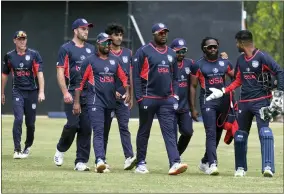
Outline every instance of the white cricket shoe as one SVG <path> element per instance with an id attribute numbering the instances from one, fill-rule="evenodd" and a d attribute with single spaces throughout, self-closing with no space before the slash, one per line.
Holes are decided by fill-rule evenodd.
<path id="1" fill-rule="evenodd" d="M 273 173 L 271 170 L 271 167 L 267 166 L 266 166 L 264 170 L 263 175 L 265 177 L 273 177 L 274 174 Z"/>
<path id="2" fill-rule="evenodd" d="M 207 169 L 205 173 L 209 175 L 218 175 L 219 173 L 217 166 L 215 163 L 212 163 L 208 169 Z"/>
<path id="3" fill-rule="evenodd" d="M 27 158 L 28 157 L 30 153 L 31 147 L 26 148 L 22 153 L 23 157 L 23 158 Z"/>
<path id="4" fill-rule="evenodd" d="M 15 159 L 23 159 L 24 157 L 22 152 L 20 151 L 15 151 L 13 157 Z"/>
<path id="5" fill-rule="evenodd" d="M 78 162 L 75 167 L 74 170 L 79 171 L 88 171 L 91 169 L 85 164 L 87 163 L 79 162 Z"/>
<path id="6" fill-rule="evenodd" d="M 238 166 L 237 171 L 236 170 L 234 176 L 237 177 L 243 177 L 247 174 L 246 173 L 243 167 L 239 167 Z"/>
<path id="7" fill-rule="evenodd" d="M 63 164 L 64 158 L 64 152 L 61 152 L 56 149 L 56 152 L 54 156 L 54 162 L 57 166 L 61 166 Z"/>
<path id="8" fill-rule="evenodd" d="M 99 173 L 103 173 L 106 168 L 106 166 L 105 162 L 101 159 L 100 158 L 97 160 L 96 167 L 96 172 Z"/>
<path id="9" fill-rule="evenodd" d="M 134 157 L 130 157 L 125 160 L 124 165 L 124 170 L 130 170 L 134 168 L 136 164 L 137 160 L 136 161 L 136 156 L 132 156 Z"/>
<path id="10" fill-rule="evenodd" d="M 140 165 L 139 163 L 135 170 L 135 174 L 136 173 L 144 174 L 149 173 L 149 172 L 145 163 L 141 163 Z"/>
<path id="11" fill-rule="evenodd" d="M 208 162 L 206 163 L 202 163 L 202 161 L 200 161 L 200 164 L 198 166 L 199 170 L 205 173 L 206 173 L 206 172 L 209 168 L 209 163 Z"/>
<path id="12" fill-rule="evenodd" d="M 182 173 L 186 171 L 188 167 L 188 166 L 187 164 L 179 163 L 174 163 L 172 167 L 170 169 L 168 173 L 170 175 L 177 175 Z"/>

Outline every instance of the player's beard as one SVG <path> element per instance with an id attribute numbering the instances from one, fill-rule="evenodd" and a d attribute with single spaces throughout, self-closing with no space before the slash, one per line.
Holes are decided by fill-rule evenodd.
<path id="1" fill-rule="evenodd" d="M 184 54 L 183 56 L 179 56 L 177 57 L 177 61 L 181 62 L 181 60 L 182 62 L 185 57 Z"/>
<path id="2" fill-rule="evenodd" d="M 79 40 L 83 41 L 83 42 L 87 40 L 87 38 L 86 38 L 80 34 L 78 34 L 77 37 Z"/>
<path id="3" fill-rule="evenodd" d="M 98 50 L 104 55 L 108 55 L 109 53 L 109 49 L 104 48 L 106 47 L 102 47 Z"/>
<path id="4" fill-rule="evenodd" d="M 219 52 L 218 51 L 214 54 L 212 54 L 208 52 L 206 52 L 206 55 L 209 60 L 214 60 L 218 59 Z"/>

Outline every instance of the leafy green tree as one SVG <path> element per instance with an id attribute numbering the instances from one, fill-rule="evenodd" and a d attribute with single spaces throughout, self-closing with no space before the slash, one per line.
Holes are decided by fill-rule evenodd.
<path id="1" fill-rule="evenodd" d="M 260 1 L 256 4 L 249 4 L 248 6 L 250 11 L 255 13 L 249 13 L 252 17 L 248 23 L 248 29 L 253 33 L 255 45 L 261 49 L 269 53 L 275 60 L 277 62 L 283 67 L 284 67 L 284 37 L 284 22 L 283 18 L 284 12 L 284 2 L 274 1 Z M 253 11 L 252 7 L 256 7 L 256 9 Z"/>

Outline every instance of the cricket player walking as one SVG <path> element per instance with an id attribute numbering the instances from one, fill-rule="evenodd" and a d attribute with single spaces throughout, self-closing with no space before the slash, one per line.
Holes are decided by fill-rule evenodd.
<path id="1" fill-rule="evenodd" d="M 179 103 L 178 108 L 176 112 L 175 123 L 175 130 L 177 135 L 177 126 L 181 134 L 178 140 L 178 144 L 177 145 L 180 156 L 185 151 L 188 145 L 193 134 L 193 127 L 189 104 L 189 94 L 190 78 L 190 74 L 192 67 L 194 64 L 193 60 L 185 57 L 186 52 L 187 53 L 188 49 L 186 45 L 186 41 L 181 38 L 177 38 L 173 40 L 170 46 L 176 53 L 178 65 L 179 74 L 178 78 L 178 82 L 179 90 L 178 89 Z"/>
<path id="2" fill-rule="evenodd" d="M 115 113 L 118 123 L 121 140 L 121 143 L 123 148 L 125 159 L 124 166 L 124 170 L 130 170 L 134 168 L 136 163 L 136 158 L 134 155 L 131 140 L 131 134 L 128 127 L 129 123 L 130 114 L 130 110 L 133 105 L 133 90 L 132 71 L 131 67 L 132 51 L 129 49 L 121 46 L 123 40 L 124 30 L 123 26 L 114 23 L 107 26 L 105 33 L 109 35 L 112 40 L 112 44 L 110 45 L 111 51 L 110 49 L 110 54 L 115 56 L 119 58 L 121 66 L 127 74 L 129 79 L 131 100 L 128 105 L 124 103 L 124 95 L 126 92 L 121 81 L 117 79 L 116 86 L 117 89 L 116 94 L 117 100 L 116 104 Z M 108 134 L 105 134 L 105 151 L 107 147 L 108 138 Z"/>
<path id="3" fill-rule="evenodd" d="M 219 175 L 218 166 L 217 153 L 217 149 L 220 139 L 222 135 L 223 128 L 217 126 L 217 120 L 218 116 L 222 111 L 223 102 L 224 98 L 208 102 L 204 99 L 212 93 L 209 89 L 213 86 L 217 88 L 221 88 L 225 86 L 225 76 L 228 75 L 233 78 L 234 72 L 231 63 L 229 60 L 219 57 L 218 52 L 219 41 L 215 38 L 207 37 L 202 40 L 201 46 L 201 50 L 204 52 L 204 56 L 195 63 L 192 67 L 192 72 L 190 93 L 191 97 L 190 98 L 192 110 L 192 118 L 197 119 L 198 114 L 195 108 L 195 104 L 196 88 L 199 80 L 201 88 L 199 99 L 200 99 L 200 107 L 201 111 L 206 134 L 206 151 L 199 165 L 199 169 L 206 174 L 211 175 Z"/>
<path id="4" fill-rule="evenodd" d="M 139 127 L 136 140 L 137 150 L 137 166 L 135 172 L 144 174 L 149 172 L 146 166 L 146 156 L 149 137 L 154 115 L 156 114 L 159 122 L 169 158 L 170 169 L 168 173 L 170 175 L 176 175 L 185 172 L 188 166 L 185 164 L 181 163 L 180 156 L 177 148 L 176 137 L 176 133 L 174 129 L 175 112 L 178 108 L 178 68 L 176 58 L 176 53 L 170 48 L 166 47 L 167 37 L 169 30 L 164 23 L 158 23 L 152 26 L 152 31 L 154 40 L 138 50 L 133 60 L 133 80 L 135 95 L 137 101 L 139 105 Z"/>
<path id="5" fill-rule="evenodd" d="M 262 164 L 262 173 L 264 177 L 272 177 L 275 172 L 274 155 L 274 139 L 272 130 L 269 126 L 269 120 L 262 120 L 260 112 L 261 108 L 271 105 L 269 99 L 272 97 L 271 92 L 272 89 L 269 78 L 271 73 L 277 77 L 277 89 L 275 92 L 279 95 L 274 95 L 271 103 L 283 111 L 283 103 L 278 103 L 283 101 L 284 82 L 283 69 L 266 53 L 255 47 L 253 41 L 253 36 L 251 32 L 247 30 L 242 30 L 237 33 L 235 37 L 237 45 L 237 47 L 242 54 L 238 57 L 235 69 L 236 77 L 235 81 L 231 83 L 228 87 L 221 88 L 211 87 L 212 94 L 206 98 L 206 101 L 212 101 L 223 96 L 225 94 L 236 89 L 236 88 L 241 86 L 241 94 L 238 106 L 239 110 L 238 115 L 239 130 L 234 134 L 235 162 L 235 177 L 241 177 L 245 176 L 247 169 L 247 142 L 254 115 L 256 119 L 261 148 Z"/>
<path id="6" fill-rule="evenodd" d="M 57 166 L 61 166 L 63 164 L 64 154 L 70 147 L 72 144 L 76 134 L 77 134 L 77 146 L 75 164 L 74 170 L 83 171 L 89 171 L 89 167 L 86 165 L 88 162 L 90 153 L 91 137 L 91 127 L 88 114 L 86 102 L 86 88 L 85 86 L 81 96 L 81 115 L 74 115 L 72 111 L 73 109 L 73 100 L 76 86 L 80 83 L 80 69 L 83 60 L 94 53 L 94 46 L 86 42 L 88 37 L 89 29 L 93 27 L 94 24 L 88 23 L 85 19 L 81 18 L 74 21 L 72 25 L 72 29 L 74 32 L 74 36 L 72 40 L 62 45 L 59 50 L 57 66 L 57 75 L 58 83 L 64 98 L 64 103 L 65 113 L 67 117 L 67 122 L 63 128 L 61 136 L 59 140 L 54 158 L 54 162 Z"/>
<path id="7" fill-rule="evenodd" d="M 80 96 L 84 86 L 87 82 L 87 107 L 89 116 L 93 130 L 93 143 L 96 162 L 96 172 L 101 173 L 106 172 L 107 166 L 105 159 L 105 153 L 104 134 L 109 133 L 110 127 L 110 121 L 112 118 L 116 104 L 116 94 L 115 96 L 116 88 L 116 80 L 120 79 L 126 91 L 125 96 L 125 103 L 129 103 L 130 99 L 128 78 L 127 75 L 119 63 L 119 59 L 116 57 L 109 54 L 111 42 L 111 38 L 105 33 L 101 33 L 97 36 L 96 45 L 96 53 L 86 58 L 83 62 L 81 70 L 82 80 L 80 81 L 80 85 L 76 90 L 73 111 L 75 115 L 81 114 Z"/>
<path id="8" fill-rule="evenodd" d="M 14 117 L 13 130 L 14 152 L 13 159 L 19 159 L 26 158 L 29 156 L 34 140 L 36 113 L 37 102 L 41 102 L 45 100 L 44 87 L 43 62 L 41 57 L 38 51 L 31 49 L 27 47 L 27 36 L 26 32 L 20 30 L 15 33 L 13 38 L 16 48 L 8 53 L 4 56 L 2 74 L 2 78 L 1 93 L 2 91 L 1 99 L 3 106 L 5 103 L 5 87 L 7 83 L 8 79 L 8 75 L 12 72 L 12 87 L 13 87 L 12 91 L 13 109 Z M 22 129 L 23 117 L 25 114 L 25 123 L 27 128 L 27 132 L 24 150 L 21 150 L 21 143 Z"/>

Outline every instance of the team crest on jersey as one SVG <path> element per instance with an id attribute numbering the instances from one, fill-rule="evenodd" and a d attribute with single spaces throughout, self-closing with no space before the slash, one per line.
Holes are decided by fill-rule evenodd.
<path id="1" fill-rule="evenodd" d="M 222 66 L 224 66 L 224 61 L 219 61 L 219 65 Z"/>
<path id="2" fill-rule="evenodd" d="M 189 67 L 185 67 L 185 71 L 187 75 L 188 74 L 190 73 L 190 68 Z"/>
<path id="3" fill-rule="evenodd" d="M 218 69 L 217 68 L 213 68 L 212 72 L 213 70 L 213 73 L 218 73 Z"/>
<path id="4" fill-rule="evenodd" d="M 107 67 L 104 68 L 105 73 L 108 73 L 109 72 L 109 68 Z"/>
<path id="5" fill-rule="evenodd" d="M 20 68 L 21 68 L 25 65 L 22 63 L 19 64 Z"/>
<path id="6" fill-rule="evenodd" d="M 30 55 L 26 55 L 25 57 L 26 61 L 29 61 L 30 59 Z"/>
<path id="7" fill-rule="evenodd" d="M 80 58 L 82 61 L 86 58 L 84 55 L 81 55 Z"/>
<path id="8" fill-rule="evenodd" d="M 113 60 L 109 60 L 109 61 L 111 65 L 115 65 L 115 61 Z"/>
<path id="9" fill-rule="evenodd" d="M 86 51 L 87 53 L 91 53 L 91 50 L 88 48 L 86 48 Z"/>
<path id="10" fill-rule="evenodd" d="M 167 55 L 167 57 L 170 63 L 171 62 L 173 61 L 173 57 L 171 55 Z"/>
<path id="11" fill-rule="evenodd" d="M 255 69 L 256 68 L 259 66 L 259 62 L 257 61 L 252 61 L 252 65 Z"/>
<path id="12" fill-rule="evenodd" d="M 246 68 L 246 71 L 249 72 L 250 72 L 250 68 Z"/>
<path id="13" fill-rule="evenodd" d="M 183 40 L 179 40 L 178 42 L 180 46 L 183 46 L 184 45 L 184 41 Z"/>
<path id="14" fill-rule="evenodd" d="M 164 66 L 166 62 L 163 60 L 162 63 Z"/>
<path id="15" fill-rule="evenodd" d="M 128 57 L 126 56 L 122 56 L 122 59 L 124 63 L 128 63 Z"/>

